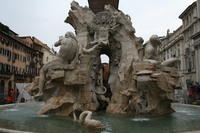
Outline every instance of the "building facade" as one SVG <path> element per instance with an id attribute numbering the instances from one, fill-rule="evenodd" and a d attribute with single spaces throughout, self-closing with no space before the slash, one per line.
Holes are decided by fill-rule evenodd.
<path id="1" fill-rule="evenodd" d="M 198 34 L 200 31 L 200 0 L 198 0 L 194 2 L 178 17 L 182 20 L 183 32 L 184 40 L 183 49 L 185 57 L 184 61 L 185 61 L 184 65 L 184 70 L 183 72 L 185 76 L 185 80 L 191 80 L 195 82 L 200 82 L 199 76 L 199 72 L 198 72 L 200 69 L 198 64 L 200 57 L 199 59 L 198 49 L 195 49 L 199 47 L 198 46 L 197 42 L 199 37 L 198 38 Z"/>
<path id="2" fill-rule="evenodd" d="M 36 44 L 31 44 L 26 42 L 22 39 L 16 34 L 10 30 L 5 31 L 0 29 L 0 100 L 1 100 L 7 97 L 8 95 L 9 90 L 17 88 L 16 87 L 16 83 L 25 83 L 32 82 L 32 81 L 35 77 L 39 75 L 39 69 L 41 68 L 42 62 L 43 52 L 37 49 L 36 50 L 37 46 L 34 45 Z"/>
<path id="3" fill-rule="evenodd" d="M 56 52 L 52 49 L 51 49 L 46 45 L 48 44 L 45 44 L 38 39 L 34 37 L 26 36 L 24 37 L 19 37 L 23 40 L 30 45 L 33 45 L 34 46 L 34 50 L 35 48 L 39 53 L 39 59 L 43 59 L 39 61 L 39 65 L 41 65 L 37 67 L 40 67 L 44 65 L 44 64 L 48 64 L 47 63 L 56 59 Z"/>
<path id="4" fill-rule="evenodd" d="M 183 29 L 181 25 L 179 28 L 172 33 L 168 33 L 170 32 L 168 31 L 166 36 L 161 38 L 161 42 L 162 42 L 160 46 L 159 47 L 159 53 L 161 61 L 163 61 L 167 60 L 171 58 L 175 58 L 179 59 L 179 61 L 176 66 L 178 71 L 181 76 L 182 83 L 181 81 L 182 87 L 186 87 L 186 85 L 184 81 L 185 80 L 184 77 L 183 72 L 184 68 L 183 64 L 185 64 L 184 61 L 184 50 L 183 52 L 184 37 L 182 33 Z"/>
<path id="5" fill-rule="evenodd" d="M 53 49 L 50 49 L 45 43 L 43 49 L 42 47 L 43 57 L 43 63 L 44 65 L 47 64 L 47 63 L 52 61 L 56 59 L 57 58 L 56 53 Z"/>
<path id="6" fill-rule="evenodd" d="M 200 81 L 200 0 L 197 0 L 190 5 L 183 11 L 179 17 L 182 21 L 182 26 L 180 26 L 177 30 L 172 33 L 167 32 L 169 33 L 162 39 L 162 44 L 160 47 L 160 57 L 164 60 L 174 57 L 178 58 L 180 61 L 178 68 L 180 74 L 181 80 L 181 82 L 183 90 L 188 90 L 188 83 L 199 83 Z"/>

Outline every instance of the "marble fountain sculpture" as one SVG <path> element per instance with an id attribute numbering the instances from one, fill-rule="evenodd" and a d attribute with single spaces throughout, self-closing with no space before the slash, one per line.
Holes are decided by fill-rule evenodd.
<path id="1" fill-rule="evenodd" d="M 173 99 L 174 89 L 179 87 L 178 74 L 173 64 L 178 60 L 175 59 L 163 62 L 160 61 L 158 54 L 158 47 L 161 43 L 159 37 L 155 35 L 151 36 L 148 42 L 144 47 L 143 42 L 143 38 L 135 36 L 135 30 L 132 25 L 131 18 L 122 12 L 114 8 L 110 5 L 106 5 L 104 11 L 95 14 L 87 7 L 82 7 L 76 2 L 71 2 L 71 9 L 65 22 L 71 24 L 75 30 L 75 35 L 69 31 L 64 36 L 60 37 L 58 42 L 55 43 L 55 46 L 60 46 L 59 54 L 57 59 L 43 66 L 41 70 L 40 75 L 27 89 L 29 93 L 37 99 L 43 99 L 46 103 L 37 114 L 51 114 L 69 116 L 73 116 L 74 112 L 76 115 L 81 111 L 105 111 L 106 113 L 127 115 L 134 116 L 160 116 L 174 112 L 170 105 Z M 109 67 L 109 75 L 108 79 L 103 79 L 100 55 L 105 54 L 110 58 Z"/>

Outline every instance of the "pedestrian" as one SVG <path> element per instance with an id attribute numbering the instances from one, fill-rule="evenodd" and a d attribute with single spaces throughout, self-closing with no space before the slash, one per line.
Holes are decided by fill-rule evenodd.
<path id="1" fill-rule="evenodd" d="M 15 99 L 15 94 L 16 94 L 14 89 L 10 89 L 8 93 L 8 97 L 6 99 L 8 104 L 9 103 L 14 103 Z"/>

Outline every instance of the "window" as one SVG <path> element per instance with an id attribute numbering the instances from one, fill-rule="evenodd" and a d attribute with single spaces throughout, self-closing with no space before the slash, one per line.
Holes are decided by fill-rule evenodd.
<path id="1" fill-rule="evenodd" d="M 3 48 L 0 48 L 0 54 L 3 54 Z"/>
<path id="2" fill-rule="evenodd" d="M 189 55 L 185 57 L 186 64 L 186 68 L 188 72 L 192 72 L 190 71 L 195 70 L 195 57 L 194 53 L 186 54 Z"/>
<path id="3" fill-rule="evenodd" d="M 4 70 L 3 69 L 3 65 L 4 64 L 0 63 L 0 71 Z"/>
<path id="4" fill-rule="evenodd" d="M 23 62 L 26 62 L 26 57 L 23 57 Z"/>
<path id="5" fill-rule="evenodd" d="M 178 44 L 177 49 L 177 56 L 180 57 L 180 44 Z"/>
<path id="6" fill-rule="evenodd" d="M 195 55 L 193 53 L 191 56 L 191 62 L 192 64 L 191 65 L 193 70 L 195 70 Z"/>

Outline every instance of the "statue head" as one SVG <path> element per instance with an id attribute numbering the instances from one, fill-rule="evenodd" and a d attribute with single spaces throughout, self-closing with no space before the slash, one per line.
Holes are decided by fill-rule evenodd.
<path id="1" fill-rule="evenodd" d="M 153 46 L 157 46 L 161 44 L 160 37 L 159 39 L 158 35 L 152 35 L 149 40 L 152 45 Z"/>
<path id="2" fill-rule="evenodd" d="M 60 36 L 58 41 L 53 45 L 56 47 L 57 47 L 63 44 L 60 42 L 66 38 L 71 38 L 75 40 L 76 41 L 77 41 L 75 36 L 73 32 L 68 32 L 64 35 L 66 36 Z"/>

